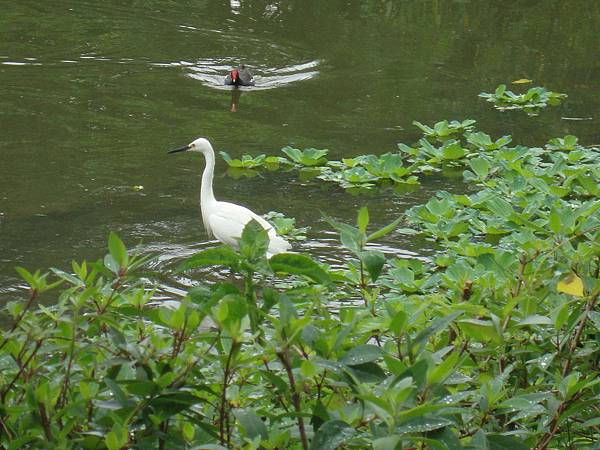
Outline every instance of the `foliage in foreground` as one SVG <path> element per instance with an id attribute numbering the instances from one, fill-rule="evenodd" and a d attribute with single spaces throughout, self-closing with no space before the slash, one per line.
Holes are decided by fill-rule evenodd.
<path id="1" fill-rule="evenodd" d="M 214 265 L 230 267 L 240 282 L 196 285 L 181 301 L 154 302 L 152 288 L 138 271 L 144 262 L 128 253 L 116 235 L 109 236 L 109 253 L 102 262 L 73 264 L 71 273 L 52 271 L 64 283 L 57 305 L 38 305 L 39 296 L 54 286 L 48 274 L 21 272 L 30 287 L 30 300 L 5 305 L 13 321 L 0 340 L 0 444 L 3 448 L 168 449 L 308 449 L 494 449 L 599 448 L 600 342 L 600 153 L 580 146 L 572 136 L 552 141 L 544 148 L 508 147 L 510 140 L 493 141 L 467 134 L 482 149 L 477 155 L 463 154 L 453 162 L 465 166 L 464 178 L 474 188 L 462 196 L 441 192 L 424 204 L 407 210 L 401 230 L 397 221 L 379 230 L 370 230 L 368 210 L 360 209 L 355 226 L 327 218 L 352 256 L 344 269 L 331 270 L 300 254 L 281 254 L 266 260 L 267 236 L 254 222 L 246 227 L 238 253 L 225 246 L 198 252 L 181 266 L 181 272 Z M 439 252 L 430 259 L 399 259 L 372 248 L 370 243 L 392 232 L 416 235 L 437 242 Z M 444 163 L 431 158 L 432 167 Z"/>

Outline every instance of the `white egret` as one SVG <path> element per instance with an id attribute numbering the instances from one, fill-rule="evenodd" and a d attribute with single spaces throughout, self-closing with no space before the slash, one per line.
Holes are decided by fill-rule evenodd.
<path id="1" fill-rule="evenodd" d="M 213 178 L 215 163 L 215 154 L 210 142 L 204 138 L 198 138 L 189 144 L 167 152 L 174 153 L 186 151 L 197 152 L 204 154 L 206 164 L 202 175 L 200 199 L 201 212 L 204 225 L 209 237 L 214 236 L 220 241 L 235 248 L 239 248 L 239 240 L 245 225 L 253 219 L 257 221 L 268 233 L 269 241 L 267 257 L 286 251 L 292 247 L 286 240 L 277 234 L 273 226 L 257 214 L 242 206 L 227 202 L 217 201 L 213 193 Z"/>

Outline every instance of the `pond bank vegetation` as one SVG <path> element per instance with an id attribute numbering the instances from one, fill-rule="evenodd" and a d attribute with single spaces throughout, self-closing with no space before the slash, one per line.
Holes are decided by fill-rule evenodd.
<path id="1" fill-rule="evenodd" d="M 475 120 L 439 122 L 431 127 L 416 122 L 425 135 L 415 146 L 400 144 L 398 152 L 329 162 L 326 150 L 284 148 L 286 162 L 268 157 L 229 159 L 230 164 L 254 168 L 270 162 L 285 167 L 318 169 L 318 179 L 376 189 L 382 180 L 411 184 L 449 164 L 464 170 L 465 194 L 439 193 L 381 229 L 372 229 L 367 208 L 359 209 L 355 224 L 326 220 L 339 234 L 340 244 L 354 255 L 343 268 L 331 269 L 305 254 L 285 253 L 266 259 L 268 236 L 253 221 L 246 226 L 238 253 L 225 245 L 203 251 L 184 261 L 178 271 L 194 277 L 194 270 L 206 266 L 228 267 L 238 281 L 208 284 L 199 279 L 183 299 L 155 304 L 153 286 L 144 275 L 145 258 L 136 257 L 114 233 L 109 236 L 107 256 L 99 262 L 73 262 L 71 271 L 30 272 L 18 269 L 30 288 L 29 300 L 6 303 L 3 311 L 13 319 L 0 339 L 0 448 L 181 449 L 500 449 L 600 448 L 600 310 L 600 150 L 581 145 L 573 135 L 557 138 L 534 148 L 514 144 L 508 135 L 496 139 L 474 128 Z M 373 249 L 368 244 L 392 233 L 414 235 L 433 241 L 439 250 L 429 259 L 402 259 Z M 295 228 L 294 222 L 274 213 L 271 218 L 301 238 L 309 230 Z M 46 307 L 38 302 L 49 289 L 61 289 L 58 303 Z"/>

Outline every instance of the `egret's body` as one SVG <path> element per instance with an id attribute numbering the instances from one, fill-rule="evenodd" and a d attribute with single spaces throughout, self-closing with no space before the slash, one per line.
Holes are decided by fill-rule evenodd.
<path id="1" fill-rule="evenodd" d="M 170 152 L 191 151 L 201 152 L 204 156 L 206 163 L 202 176 L 200 200 L 200 204 L 203 222 L 207 233 L 222 242 L 235 248 L 239 247 L 239 240 L 246 224 L 254 219 L 267 231 L 269 238 L 269 244 L 267 252 L 268 257 L 288 250 L 291 246 L 286 240 L 276 234 L 276 230 L 263 218 L 246 208 L 242 206 L 227 202 L 217 201 L 213 193 L 213 181 L 215 162 L 215 154 L 209 141 L 200 137 L 188 145 Z"/>

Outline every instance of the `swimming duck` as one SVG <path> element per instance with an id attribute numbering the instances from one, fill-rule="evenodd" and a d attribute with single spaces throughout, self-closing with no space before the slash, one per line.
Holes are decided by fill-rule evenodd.
<path id="1" fill-rule="evenodd" d="M 253 76 L 250 71 L 246 68 L 244 64 L 240 64 L 237 68 L 231 70 L 227 76 L 226 76 L 224 84 L 226 85 L 241 86 L 253 86 L 255 83 Z"/>

